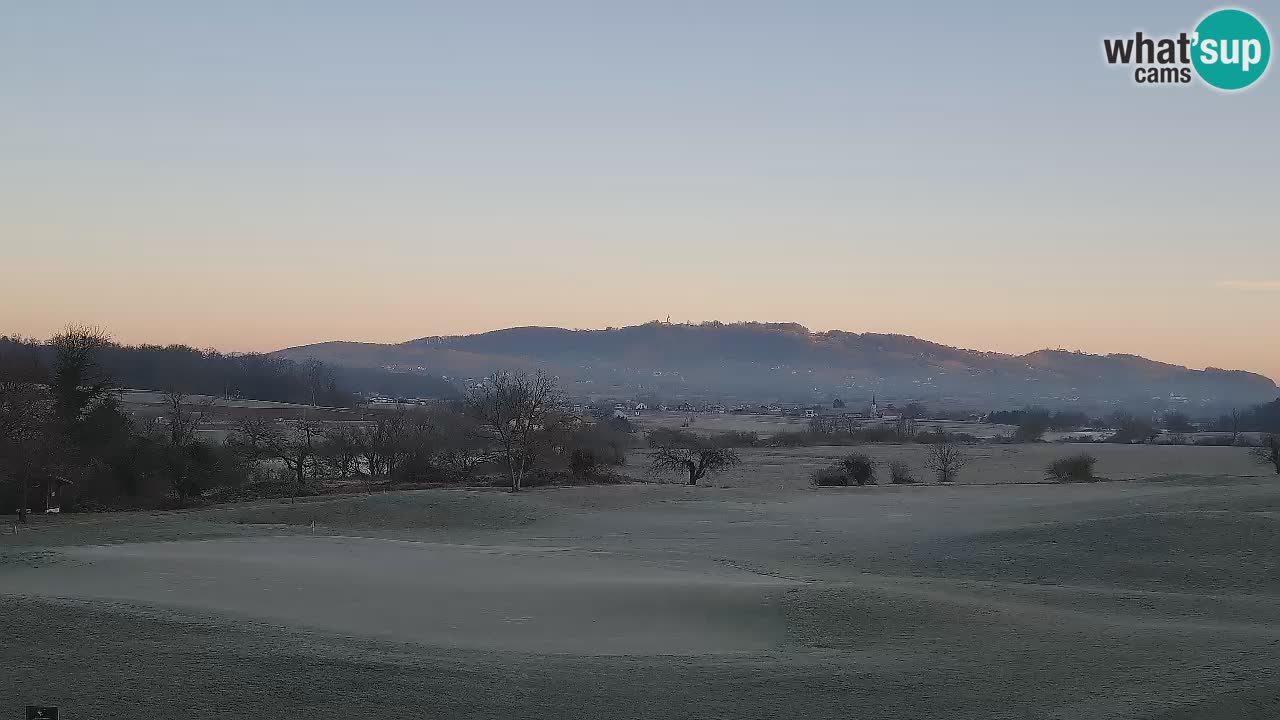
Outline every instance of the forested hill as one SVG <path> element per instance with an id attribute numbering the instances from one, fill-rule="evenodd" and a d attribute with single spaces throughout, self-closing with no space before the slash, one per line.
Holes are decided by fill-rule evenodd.
<path id="1" fill-rule="evenodd" d="M 813 332 L 797 324 L 737 323 L 673 324 L 654 322 L 643 325 L 599 330 L 523 327 L 463 336 L 427 337 L 396 344 L 333 342 L 280 350 L 275 356 L 299 360 L 313 357 L 340 366 L 391 368 L 456 376 L 480 376 L 498 368 L 543 367 L 554 370 L 570 383 L 570 389 L 641 388 L 666 393 L 720 393 L 734 396 L 795 398 L 825 395 L 882 394 L 923 399 L 944 398 L 1009 405 L 1021 402 L 1071 403 L 1084 399 L 1130 401 L 1170 398 L 1211 405 L 1266 402 L 1275 399 L 1278 390 L 1271 379 L 1250 372 L 1216 369 L 1195 370 L 1131 355 L 1099 355 L 1047 349 L 1019 356 L 957 348 L 903 335 L 835 331 Z"/>
<path id="2" fill-rule="evenodd" d="M 353 404 L 359 401 L 359 393 L 378 392 L 394 396 L 458 398 L 457 388 L 440 378 L 419 373 L 399 373 L 377 368 L 341 367 L 308 358 L 299 361 L 263 354 L 227 354 L 180 345 L 122 345 L 109 342 L 98 350 L 97 356 L 103 372 L 113 386 L 140 389 L 175 389 L 186 393 L 285 402 L 312 403 L 334 406 Z M 54 349 L 47 344 L 0 335 L 0 370 L 42 383 L 53 364 Z"/>

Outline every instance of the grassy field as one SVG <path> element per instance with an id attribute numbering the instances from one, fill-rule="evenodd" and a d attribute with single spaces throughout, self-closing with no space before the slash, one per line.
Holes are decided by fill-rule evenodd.
<path id="1" fill-rule="evenodd" d="M 630 418 L 641 432 L 657 428 L 678 428 L 706 435 L 724 432 L 755 432 L 763 439 L 780 432 L 794 432 L 803 431 L 809 426 L 809 420 L 802 417 L 791 417 L 776 415 L 742 413 L 706 414 L 643 412 Z M 920 420 L 918 426 L 920 430 L 941 428 L 950 433 L 965 433 L 983 439 L 1012 434 L 1017 427 L 1007 425 L 971 422 Z M 877 420 L 861 421 L 868 427 L 892 424 Z"/>
<path id="2" fill-rule="evenodd" d="M 543 489 L 516 495 L 490 490 L 439 490 L 254 502 L 195 511 L 42 517 L 16 535 L 7 520 L 0 544 L 0 717 L 19 717 L 24 703 L 58 704 L 68 718 L 779 718 L 1275 718 L 1280 707 L 1280 483 L 1233 448 L 1099 446 L 1099 473 L 1129 482 L 1017 484 L 1063 448 L 1039 445 L 985 447 L 957 486 L 811 488 L 793 466 L 824 463 L 844 447 L 749 452 L 747 465 L 704 488 L 652 483 Z M 920 446 L 872 447 L 873 454 L 918 453 Z"/>
<path id="3" fill-rule="evenodd" d="M 964 449 L 969 459 L 957 479 L 957 484 L 999 484 L 1046 482 L 1045 466 L 1061 457 L 1086 452 L 1098 458 L 1096 473 L 1099 477 L 1116 480 L 1152 479 L 1195 476 L 1240 477 L 1264 477 L 1269 470 L 1251 458 L 1246 448 L 1104 444 L 1038 444 L 975 444 Z M 921 482 L 930 480 L 927 465 L 929 446 L 918 444 L 865 444 L 851 447 L 744 448 L 737 451 L 742 464 L 725 472 L 708 475 L 704 484 L 721 487 L 776 489 L 802 489 L 810 484 L 812 471 L 831 464 L 848 453 L 863 452 L 877 462 L 879 482 L 888 482 L 886 464 L 895 460 L 905 462 Z M 636 479 L 655 480 L 647 471 L 647 450 L 633 452 L 622 472 Z M 657 478 L 673 482 L 681 480 L 677 475 L 664 475 Z"/>

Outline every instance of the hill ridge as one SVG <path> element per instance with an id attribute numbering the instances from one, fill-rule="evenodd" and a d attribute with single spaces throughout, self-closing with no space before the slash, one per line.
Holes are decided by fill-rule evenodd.
<path id="1" fill-rule="evenodd" d="M 295 359 L 314 357 L 341 365 L 397 368 L 405 371 L 434 373 L 465 380 L 502 368 L 548 368 L 563 377 L 569 392 L 631 394 L 641 393 L 794 398 L 825 396 L 884 394 L 922 399 L 943 398 L 1003 405 L 1033 402 L 1070 403 L 1082 400 L 1146 401 L 1165 396 L 1192 403 L 1223 405 L 1273 400 L 1278 392 L 1272 379 L 1242 370 L 1193 369 L 1128 353 L 1094 354 L 1081 351 L 1045 348 L 1020 355 L 955 347 L 909 335 L 838 330 L 813 331 L 797 323 L 713 322 L 676 324 L 657 322 L 601 329 L 572 329 L 550 326 L 519 326 L 466 335 L 427 336 L 390 344 L 332 341 L 284 349 L 274 354 Z"/>

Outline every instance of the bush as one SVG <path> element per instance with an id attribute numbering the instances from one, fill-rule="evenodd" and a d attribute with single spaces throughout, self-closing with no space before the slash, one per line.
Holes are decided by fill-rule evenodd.
<path id="1" fill-rule="evenodd" d="M 1094 479 L 1093 473 L 1097 458 L 1087 453 L 1080 454 L 1064 457 L 1054 461 L 1046 467 L 1048 477 L 1057 482 L 1086 482 Z"/>
<path id="2" fill-rule="evenodd" d="M 957 432 L 951 433 L 946 432 L 940 427 L 936 427 L 917 434 L 913 439 L 920 444 L 934 444 L 950 442 L 968 444 L 976 444 L 979 440 L 976 436 L 966 433 L 961 433 Z"/>
<path id="3" fill-rule="evenodd" d="M 772 435 L 767 439 L 767 444 L 772 447 L 796 447 L 807 446 L 811 444 L 811 437 L 808 433 L 800 431 L 784 431 Z"/>
<path id="4" fill-rule="evenodd" d="M 895 442 L 903 439 L 901 434 L 894 427 L 884 426 L 878 426 L 859 429 L 853 435 L 856 442 L 879 443 Z"/>
<path id="5" fill-rule="evenodd" d="M 630 434 L 634 434 L 636 430 L 633 423 L 627 418 L 623 417 L 607 417 L 601 424 L 610 429 L 616 432 Z"/>
<path id="6" fill-rule="evenodd" d="M 851 453 L 842 459 L 839 464 L 846 476 L 859 486 L 877 483 L 874 460 L 864 453 Z"/>
<path id="7" fill-rule="evenodd" d="M 1198 446 L 1224 446 L 1228 447 L 1233 445 L 1233 440 L 1232 436 L 1228 434 L 1221 435 L 1200 437 L 1194 440 L 1194 444 Z"/>
<path id="8" fill-rule="evenodd" d="M 846 445 L 856 444 L 858 440 L 849 434 L 836 434 L 816 433 L 806 430 L 804 431 L 785 431 L 773 434 L 762 443 L 772 447 L 796 447 Z"/>
<path id="9" fill-rule="evenodd" d="M 814 472 L 813 479 L 816 485 L 821 486 L 847 486 L 850 484 L 848 474 L 847 476 L 841 467 L 831 466 L 833 467 L 822 468 Z"/>
<path id="10" fill-rule="evenodd" d="M 1273 433 L 1268 433 L 1261 438 L 1258 446 L 1251 450 L 1251 456 L 1260 463 L 1272 466 L 1277 474 L 1280 475 L 1280 435 Z"/>
<path id="11" fill-rule="evenodd" d="M 896 460 L 889 463 L 888 468 L 890 476 L 890 482 L 893 484 L 915 484 L 917 480 L 910 467 L 906 462 L 900 460 Z"/>
<path id="12" fill-rule="evenodd" d="M 845 486 L 856 485 L 860 486 L 878 484 L 875 475 L 875 462 L 871 457 L 863 453 L 852 453 L 835 464 L 818 470 L 813 473 L 813 482 L 819 486 Z"/>
<path id="13" fill-rule="evenodd" d="M 911 440 L 904 438 L 894 427 L 879 427 L 859 428 L 850 432 L 816 432 L 812 430 L 777 432 L 760 443 L 773 447 L 843 446 L 850 446 L 874 443 L 897 443 Z"/>
<path id="14" fill-rule="evenodd" d="M 1025 413 L 1014 436 L 1016 442 L 1039 442 L 1050 427 L 1050 415 L 1044 410 L 1030 410 Z"/>
<path id="15" fill-rule="evenodd" d="M 600 462 L 595 453 L 589 449 L 574 449 L 571 453 L 569 461 L 569 467 L 571 475 L 575 478 L 582 478 L 596 475 L 600 467 Z"/>
<path id="16" fill-rule="evenodd" d="M 705 444 L 702 437 L 691 431 L 660 427 L 649 431 L 646 435 L 647 444 L 652 448 L 668 446 L 693 447 L 698 447 Z"/>
<path id="17" fill-rule="evenodd" d="M 573 453 L 578 452 L 590 455 L 596 465 L 602 469 L 606 466 L 620 466 L 626 464 L 627 449 L 633 444 L 633 439 L 629 434 L 620 431 L 611 425 L 598 423 L 580 429 L 571 434 L 565 449 L 570 453 L 569 463 L 571 471 L 574 463 Z M 580 458 L 578 462 L 582 463 L 585 458 Z"/>
<path id="18" fill-rule="evenodd" d="M 728 431 L 717 434 L 711 438 L 711 443 L 719 447 L 755 447 L 761 444 L 760 438 L 756 432 L 738 431 Z"/>

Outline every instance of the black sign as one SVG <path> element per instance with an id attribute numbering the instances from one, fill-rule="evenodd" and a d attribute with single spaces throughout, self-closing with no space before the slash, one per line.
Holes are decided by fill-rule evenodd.
<path id="1" fill-rule="evenodd" d="M 57 720 L 59 716 L 57 707 L 26 706 L 26 720 Z"/>

